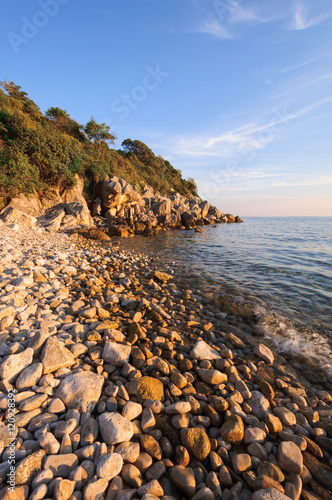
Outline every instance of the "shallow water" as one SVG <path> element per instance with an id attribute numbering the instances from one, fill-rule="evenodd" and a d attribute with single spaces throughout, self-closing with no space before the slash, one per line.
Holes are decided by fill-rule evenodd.
<path id="1" fill-rule="evenodd" d="M 253 218 L 247 217 L 243 224 L 224 224 L 204 228 L 204 233 L 189 231 L 167 231 L 152 237 L 137 237 L 127 240 L 121 240 L 121 248 L 158 256 L 162 261 L 170 265 L 187 286 L 213 296 L 221 311 L 231 311 L 244 316 L 252 315 L 261 331 L 278 345 L 280 352 L 292 352 L 319 364 L 332 377 L 332 218 L 285 217 Z"/>

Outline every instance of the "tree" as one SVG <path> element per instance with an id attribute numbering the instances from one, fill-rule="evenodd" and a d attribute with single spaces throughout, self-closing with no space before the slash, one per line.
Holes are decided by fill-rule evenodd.
<path id="1" fill-rule="evenodd" d="M 103 148 L 107 143 L 114 145 L 117 137 L 112 133 L 110 131 L 110 127 L 104 123 L 98 124 L 92 116 L 90 120 L 83 129 L 89 139 L 94 142 L 95 145 L 98 152 L 97 160 L 99 159 Z"/>
<path id="2" fill-rule="evenodd" d="M 61 133 L 67 134 L 77 139 L 82 142 L 86 141 L 86 138 L 82 132 L 83 126 L 78 123 L 70 117 L 66 110 L 64 110 L 58 107 L 51 107 L 46 111 L 45 115 L 54 125 Z"/>
<path id="3" fill-rule="evenodd" d="M 138 140 L 131 141 L 131 139 L 127 139 L 122 142 L 122 147 L 126 153 L 131 153 L 135 154 L 139 161 L 141 161 L 144 165 L 148 165 L 152 166 L 156 157 L 155 156 L 151 149 L 142 142 Z"/>

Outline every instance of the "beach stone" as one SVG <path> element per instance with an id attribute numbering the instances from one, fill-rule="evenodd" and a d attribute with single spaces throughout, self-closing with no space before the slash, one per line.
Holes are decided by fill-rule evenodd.
<path id="1" fill-rule="evenodd" d="M 158 480 L 154 479 L 142 486 L 138 489 L 138 494 L 142 496 L 145 495 L 145 499 L 147 494 L 158 498 L 164 495 L 164 491 L 160 484 Z"/>
<path id="2" fill-rule="evenodd" d="M 141 448 L 147 453 L 157 460 L 161 460 L 162 458 L 162 450 L 158 442 L 153 436 L 147 434 L 143 434 L 139 436 Z"/>
<path id="3" fill-rule="evenodd" d="M 102 354 L 102 358 L 108 363 L 112 364 L 116 366 L 121 366 L 125 363 L 129 362 L 131 351 L 131 346 L 127 345 L 119 344 L 115 342 L 110 341 L 105 344 Z"/>
<path id="4" fill-rule="evenodd" d="M 32 386 L 37 385 L 42 375 L 43 367 L 42 363 L 34 363 L 23 370 L 16 380 L 16 388 L 21 391 L 25 389 L 31 388 Z"/>
<path id="5" fill-rule="evenodd" d="M 300 474 L 303 466 L 303 459 L 301 451 L 297 445 L 291 441 L 284 441 L 279 444 L 278 451 L 278 461 L 281 467 L 287 472 L 291 474 Z"/>
<path id="6" fill-rule="evenodd" d="M 124 406 L 122 410 L 122 416 L 128 420 L 133 420 L 135 419 L 142 413 L 143 409 L 141 404 L 130 401 L 128 401 Z"/>
<path id="7" fill-rule="evenodd" d="M 220 429 L 220 433 L 223 438 L 230 443 L 235 444 L 240 444 L 243 439 L 244 435 L 244 425 L 241 417 L 237 415 L 231 415 L 225 422 Z"/>
<path id="8" fill-rule="evenodd" d="M 142 404 L 145 400 L 150 399 L 158 401 L 162 401 L 164 398 L 164 386 L 162 382 L 156 378 L 147 376 L 142 376 L 137 382 L 137 394 L 138 402 Z"/>
<path id="9" fill-rule="evenodd" d="M 263 344 L 259 344 L 255 346 L 254 350 L 254 354 L 262 359 L 268 364 L 272 365 L 274 361 L 274 356 L 271 350 Z"/>
<path id="10" fill-rule="evenodd" d="M 206 342 L 202 341 L 198 341 L 194 346 L 190 353 L 190 357 L 199 361 L 206 360 L 212 360 L 220 358 L 220 356 L 218 352 L 207 344 Z"/>
<path id="11" fill-rule="evenodd" d="M 127 485 L 132 488 L 139 488 L 142 484 L 143 481 L 142 476 L 140 471 L 135 465 L 131 464 L 125 464 L 122 469 L 121 473 L 121 477 L 126 485 Z"/>
<path id="12" fill-rule="evenodd" d="M 179 401 L 179 402 L 174 403 L 166 407 L 165 408 L 165 413 L 170 414 L 185 414 L 190 412 L 191 410 L 191 404 L 188 402 L 183 401 Z"/>
<path id="13" fill-rule="evenodd" d="M 216 385 L 224 382 L 228 379 L 227 375 L 217 370 L 209 370 L 201 368 L 198 370 L 198 374 L 203 381 L 207 383 L 212 385 Z"/>
<path id="14" fill-rule="evenodd" d="M 251 443 L 247 448 L 248 453 L 252 456 L 257 458 L 261 461 L 264 461 L 268 459 L 268 454 L 265 448 L 265 447 L 258 443 Z"/>
<path id="15" fill-rule="evenodd" d="M 270 432 L 273 433 L 281 432 L 283 430 L 283 426 L 282 423 L 279 418 L 271 413 L 266 413 L 265 416 L 265 422 Z"/>
<path id="16" fill-rule="evenodd" d="M 176 465 L 170 469 L 170 477 L 172 481 L 175 485 L 187 498 L 191 498 L 195 495 L 196 489 L 196 482 L 194 473 L 192 469 L 188 467 L 184 467 L 179 465 Z"/>
<path id="17" fill-rule="evenodd" d="M 117 446 L 115 450 L 115 453 L 117 453 L 121 455 L 123 459 L 123 461 L 131 463 L 135 463 L 139 456 L 140 452 L 140 447 L 139 443 L 137 443 L 125 441 Z"/>
<path id="18" fill-rule="evenodd" d="M 104 493 L 109 483 L 108 478 L 102 478 L 98 479 L 97 477 L 93 477 L 86 486 L 84 490 L 83 495 L 84 500 L 102 500 L 104 497 Z"/>
<path id="19" fill-rule="evenodd" d="M 252 464 L 250 455 L 249 455 L 245 453 L 234 453 L 231 458 L 232 467 L 236 474 L 240 474 L 250 469 Z"/>
<path id="20" fill-rule="evenodd" d="M 291 426 L 296 424 L 296 418 L 293 412 L 292 413 L 289 409 L 282 407 L 276 407 L 273 409 L 273 413 L 281 420 L 281 422 L 285 425 Z"/>
<path id="21" fill-rule="evenodd" d="M 18 427 L 17 425 L 11 426 L 13 425 L 3 425 L 1 426 L 0 427 L 0 441 L 3 442 L 4 447 L 6 447 L 10 445 L 15 439 L 18 433 Z"/>
<path id="22" fill-rule="evenodd" d="M 215 496 L 213 492 L 209 488 L 205 487 L 202 487 L 192 498 L 192 500 L 215 500 Z"/>
<path id="23" fill-rule="evenodd" d="M 316 481 L 323 486 L 331 490 L 332 480 L 332 467 L 326 466 L 328 465 L 323 464 L 312 455 L 308 451 L 303 452 L 304 464 L 310 472 Z"/>
<path id="24" fill-rule="evenodd" d="M 16 486 L 15 489 L 11 489 L 14 487 L 8 486 L 6 487 L 0 491 L 0 500 L 27 500 L 29 492 L 29 486 Z"/>
<path id="25" fill-rule="evenodd" d="M 211 450 L 211 446 L 210 441 L 205 431 L 197 427 L 193 428 L 183 429 L 181 432 L 181 438 L 184 446 L 194 455 L 197 460 L 202 461 L 209 455 Z"/>
<path id="26" fill-rule="evenodd" d="M 11 384 L 13 384 L 20 373 L 25 369 L 32 363 L 33 357 L 34 352 L 32 348 L 27 348 L 22 352 L 18 354 L 12 354 L 8 356 L 8 358 L 3 361 L 0 366 L 0 378 L 7 381 Z"/>
<path id="27" fill-rule="evenodd" d="M 56 397 L 61 399 L 68 409 L 75 409 L 81 412 L 92 412 L 94 409 L 100 397 L 105 378 L 92 372 L 78 372 L 70 375 L 63 379 L 56 392 Z"/>
<path id="28" fill-rule="evenodd" d="M 43 374 L 47 374 L 52 373 L 56 371 L 61 368 L 67 368 L 73 365 L 75 361 L 73 354 L 64 346 L 64 344 L 53 337 L 49 337 L 42 351 L 41 358 L 41 362 L 43 365 Z"/>
<path id="29" fill-rule="evenodd" d="M 285 495 L 276 489 L 274 488 L 267 488 L 265 489 L 261 489 L 253 493 L 252 498 L 252 500 L 289 500 L 289 497 Z"/>
<path id="30" fill-rule="evenodd" d="M 251 398 L 247 400 L 248 405 L 252 408 L 252 412 L 258 419 L 263 420 L 264 420 L 266 412 L 267 412 L 271 409 L 270 404 L 268 400 L 260 391 L 255 391 L 255 389 L 252 393 Z"/>
<path id="31" fill-rule="evenodd" d="M 110 445 L 124 442 L 125 441 L 130 441 L 134 433 L 133 425 L 131 421 L 128 420 L 119 414 L 112 412 L 106 412 L 101 414 L 99 418 L 99 426 L 102 438 L 107 445 Z"/>
<path id="32" fill-rule="evenodd" d="M 259 465 L 257 470 L 257 474 L 258 476 L 263 475 L 268 476 L 278 482 L 281 483 L 284 481 L 285 477 L 281 470 L 274 464 L 270 462 L 266 461 L 262 461 Z"/>
<path id="33" fill-rule="evenodd" d="M 96 473 L 100 479 L 104 477 L 109 480 L 113 479 L 115 476 L 119 475 L 122 469 L 123 465 L 123 458 L 120 454 L 116 453 L 111 453 L 111 454 L 103 456 L 99 461 L 97 465 Z"/>
<path id="34" fill-rule="evenodd" d="M 21 485 L 30 484 L 34 478 L 40 471 L 42 468 L 42 460 L 46 454 L 44 450 L 38 450 L 25 458 L 18 464 L 15 473 L 15 485 Z"/>
<path id="35" fill-rule="evenodd" d="M 75 488 L 75 481 L 71 481 L 67 479 L 59 479 L 61 480 L 56 480 L 54 485 L 53 496 L 54 500 L 68 500 L 71 496 Z"/>
<path id="36" fill-rule="evenodd" d="M 47 433 L 41 435 L 38 440 L 39 445 L 42 447 L 47 454 L 57 454 L 60 448 L 60 444 L 51 432 L 45 432 Z"/>
<path id="37" fill-rule="evenodd" d="M 268 400 L 273 400 L 275 395 L 273 387 L 266 381 L 262 380 L 259 381 L 259 386 L 261 390 L 261 391 Z"/>
<path id="38" fill-rule="evenodd" d="M 74 470 L 79 464 L 77 455 L 70 453 L 71 454 L 51 455 L 47 456 L 44 461 L 43 466 L 44 470 L 49 469 L 52 471 L 54 477 L 68 478 L 72 470 Z"/>
<path id="39" fill-rule="evenodd" d="M 254 427 L 250 428 L 246 428 L 245 430 L 244 437 L 244 442 L 245 444 L 258 443 L 263 443 L 266 437 L 266 432 L 260 428 L 258 427 Z"/>

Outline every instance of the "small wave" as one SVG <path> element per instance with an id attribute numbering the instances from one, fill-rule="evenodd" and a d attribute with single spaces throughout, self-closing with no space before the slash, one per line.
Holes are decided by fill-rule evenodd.
<path id="1" fill-rule="evenodd" d="M 279 317 L 274 313 L 271 313 L 261 307 L 254 310 L 254 317 L 257 322 L 256 331 L 270 339 L 276 346 L 280 354 L 287 354 L 302 362 L 305 362 L 312 366 L 319 367 L 326 376 L 332 378 L 332 351 L 328 338 L 313 331 L 299 329 L 283 318 Z"/>

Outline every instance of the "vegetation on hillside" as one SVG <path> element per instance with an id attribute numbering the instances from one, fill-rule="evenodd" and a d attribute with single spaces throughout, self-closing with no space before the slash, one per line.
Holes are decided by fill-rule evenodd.
<path id="1" fill-rule="evenodd" d="M 188 197 L 196 195 L 196 185 L 192 178 L 187 181 L 182 178 L 181 171 L 177 170 L 167 161 L 156 155 L 141 141 L 127 139 L 122 144 L 123 149 L 117 150 L 111 148 L 115 143 L 116 137 L 105 123 L 99 124 L 92 118 L 84 127 L 72 119 L 66 111 L 53 106 L 43 114 L 39 108 L 20 87 L 11 82 L 0 82 L 0 197 L 9 198 L 21 192 L 26 194 L 36 192 L 41 195 L 47 195 L 47 191 L 51 188 L 65 189 L 75 183 L 75 173 L 85 177 L 87 190 L 91 192 L 95 183 L 109 176 L 115 175 L 141 187 L 148 183 L 156 190 L 168 195 L 176 191 Z"/>

